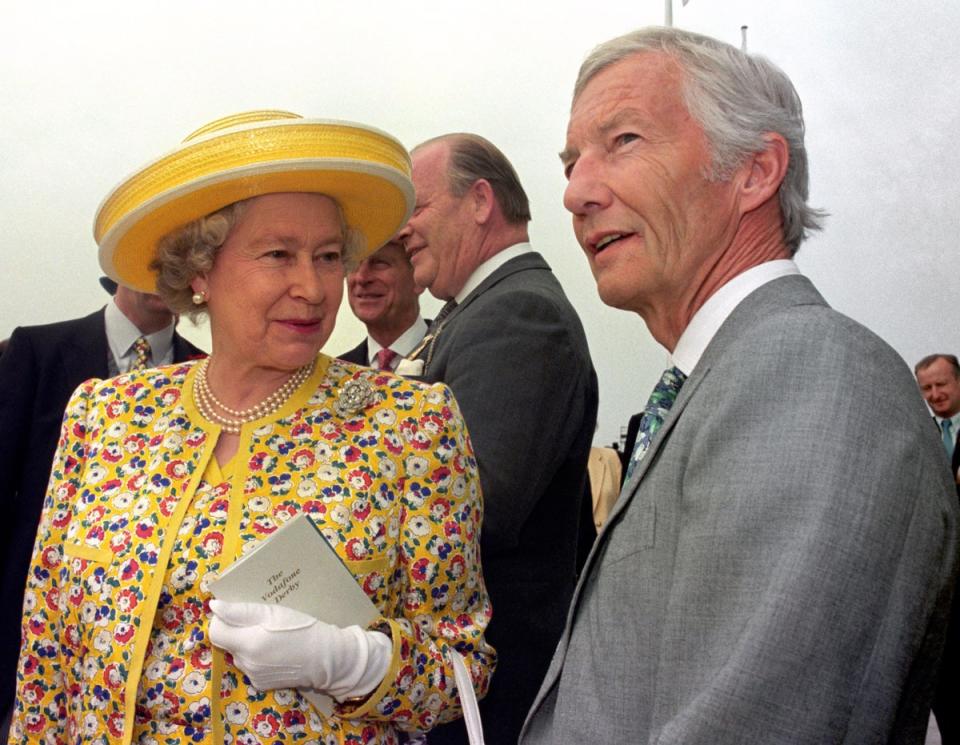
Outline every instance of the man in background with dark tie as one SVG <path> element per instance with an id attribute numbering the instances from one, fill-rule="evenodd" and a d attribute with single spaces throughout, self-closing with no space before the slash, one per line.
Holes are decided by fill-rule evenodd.
<path id="1" fill-rule="evenodd" d="M 187 360 L 204 354 L 175 332 L 176 319 L 158 296 L 134 291 L 103 277 L 100 284 L 115 297 L 106 307 L 83 318 L 44 325 L 16 327 L 0 360 L 0 451 L 3 455 L 3 466 L 0 470 L 0 503 L 3 518 L 0 522 L 0 553 L 3 559 L 0 581 L 0 716 L 3 741 L 13 700 L 24 585 L 64 409 L 75 387 L 89 378 L 106 378 L 130 370 Z"/>
<path id="2" fill-rule="evenodd" d="M 831 309 L 792 259 L 798 247 L 823 216 L 808 206 L 807 163 L 800 101 L 788 77 L 770 62 L 719 41 L 675 28 L 648 28 L 605 42 L 587 57 L 575 85 L 562 163 L 568 182 L 563 199 L 605 304 L 638 314 L 671 358 L 645 409 L 624 485 L 581 575 L 566 627 L 521 737 L 523 745 L 586 742 L 710 744 L 923 742 L 957 561 L 957 501 L 938 440 L 909 370 L 897 353 L 871 332 Z"/>
<path id="3" fill-rule="evenodd" d="M 383 370 L 396 371 L 399 362 L 419 344 L 426 333 L 428 323 L 421 317 L 419 299 L 423 289 L 414 282 L 412 267 L 401 242 L 393 239 L 347 274 L 346 282 L 348 302 L 355 316 L 366 325 L 368 337 L 354 348 L 338 357 L 346 361 Z"/>
<path id="4" fill-rule="evenodd" d="M 596 422 L 597 384 L 582 325 L 546 260 L 528 244 L 529 202 L 511 163 L 492 143 L 477 135 L 457 134 L 432 139 L 412 150 L 416 209 L 400 235 L 413 264 L 415 280 L 445 302 L 416 356 L 424 380 L 448 384 L 460 405 L 477 457 L 483 496 L 481 546 L 484 574 L 494 613 L 486 635 L 498 654 L 497 672 L 480 709 L 488 743 L 515 743 L 526 711 L 534 696 L 560 633 L 576 577 L 578 544 L 594 536 L 586 465 Z M 427 736 L 431 745 L 468 742 L 460 721 L 434 728 Z"/>
<path id="5" fill-rule="evenodd" d="M 954 354 L 932 354 L 919 361 L 914 369 L 920 391 L 930 408 L 939 431 L 948 462 L 960 497 L 960 450 L 957 446 L 957 433 L 960 428 L 960 363 Z M 960 745 L 960 609 L 960 601 L 955 595 L 946 648 L 944 652 L 939 681 L 933 704 L 933 708 L 943 745 Z"/>

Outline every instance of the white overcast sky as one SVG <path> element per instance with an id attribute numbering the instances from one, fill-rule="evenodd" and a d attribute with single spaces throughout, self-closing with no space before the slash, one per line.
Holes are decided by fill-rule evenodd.
<path id="1" fill-rule="evenodd" d="M 101 200 L 118 181 L 210 119 L 250 108 L 285 108 L 309 117 L 354 119 L 386 129 L 410 147 L 429 137 L 449 131 L 474 131 L 491 139 L 511 158 L 532 200 L 532 243 L 548 258 L 584 321 L 602 388 L 598 442 L 610 443 L 633 412 L 640 409 L 667 358 L 638 317 L 602 305 L 561 203 L 564 182 L 556 153 L 563 147 L 570 93 L 577 68 L 592 46 L 635 27 L 664 21 L 664 1 L 556 0 L 552 2 L 425 0 L 419 2 L 287 0 L 100 1 L 0 0 L 0 287 L 0 339 L 17 327 L 85 315 L 103 303 L 91 223 Z M 797 261 L 835 307 L 878 332 L 911 364 L 930 351 L 960 352 L 956 307 L 960 153 L 957 149 L 960 9 L 954 0 L 843 2 L 836 0 L 691 0 L 687 7 L 675 2 L 674 24 L 740 44 L 740 25 L 747 24 L 750 51 L 765 54 L 788 72 L 804 101 L 812 175 L 812 203 L 831 212 L 825 231 L 802 247 Z M 326 351 L 336 354 L 353 346 L 364 333 L 345 305 Z M 180 324 L 187 335 L 205 345 L 207 330 Z M 427 315 L 440 304 L 427 300 Z"/>

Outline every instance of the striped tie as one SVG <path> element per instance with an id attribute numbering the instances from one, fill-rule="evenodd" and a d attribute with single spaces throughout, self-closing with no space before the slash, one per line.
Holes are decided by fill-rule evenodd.
<path id="1" fill-rule="evenodd" d="M 437 315 L 430 324 L 428 328 L 427 333 L 417 348 L 407 355 L 407 358 L 413 360 L 420 359 L 425 361 L 427 367 L 429 367 L 433 353 L 433 346 L 446 318 L 457 306 L 457 302 L 454 298 L 445 303 Z"/>
<path id="2" fill-rule="evenodd" d="M 445 303 L 431 324 L 428 333 L 433 333 L 437 331 L 444 320 L 457 305 L 457 302 L 454 298 Z"/>

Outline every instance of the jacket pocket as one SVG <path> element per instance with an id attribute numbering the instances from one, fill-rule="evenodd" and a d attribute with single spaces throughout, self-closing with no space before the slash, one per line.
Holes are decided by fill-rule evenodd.
<path id="1" fill-rule="evenodd" d="M 629 504 L 617 517 L 617 524 L 610 527 L 604 559 L 605 564 L 613 564 L 633 556 L 641 552 L 651 550 L 656 546 L 657 523 L 657 510 L 654 502 L 638 502 Z"/>
<path id="2" fill-rule="evenodd" d="M 84 544 L 68 542 L 63 544 L 63 553 L 66 558 L 75 558 L 105 564 L 111 563 L 113 557 L 113 553 L 109 546 L 103 546 L 95 547 Z"/>

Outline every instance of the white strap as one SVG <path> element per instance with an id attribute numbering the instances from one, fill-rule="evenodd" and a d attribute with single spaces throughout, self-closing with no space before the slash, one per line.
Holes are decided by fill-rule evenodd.
<path id="1" fill-rule="evenodd" d="M 470 745 L 484 745 L 483 729 L 476 697 L 471 678 L 461 655 L 452 648 L 448 648 L 450 652 L 449 659 L 454 671 L 455 680 L 459 693 L 460 701 Z"/>

